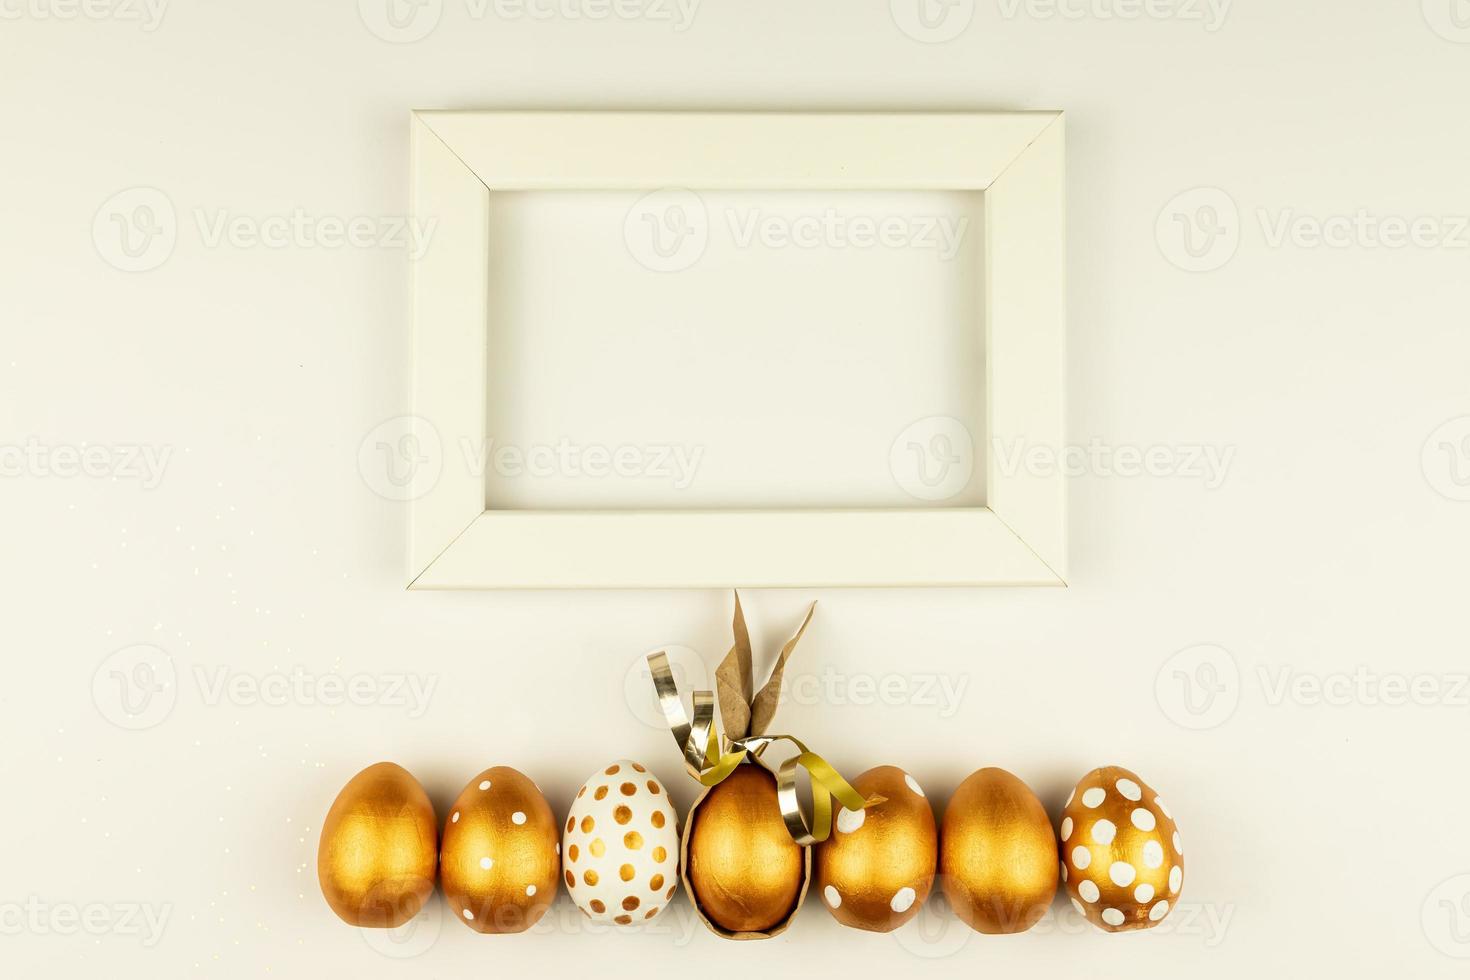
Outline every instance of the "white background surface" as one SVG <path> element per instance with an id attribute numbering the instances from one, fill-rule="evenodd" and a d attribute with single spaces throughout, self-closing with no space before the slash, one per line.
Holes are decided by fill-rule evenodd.
<path id="1" fill-rule="evenodd" d="M 488 509 L 984 506 L 985 459 L 969 439 L 951 487 L 931 464 L 929 476 L 942 499 L 912 497 L 891 471 L 891 449 L 902 430 L 931 417 L 955 418 L 971 433 L 984 433 L 983 210 L 980 193 L 811 191 L 714 193 L 706 189 L 679 195 L 628 191 L 492 194 L 489 432 L 496 437 L 485 464 Z M 589 448 L 630 451 L 624 476 L 585 465 Z M 688 228 L 686 239 L 659 227 L 668 261 L 657 254 L 643 216 Z M 918 475 L 906 444 L 898 448 L 904 476 Z M 565 445 L 580 452 L 552 466 L 550 452 Z"/>
<path id="2" fill-rule="evenodd" d="M 816 968 L 963 975 L 1236 977 L 1247 971 L 1459 977 L 1470 954 L 1470 847 L 1466 846 L 1464 556 L 1470 537 L 1467 235 L 1464 229 L 1470 36 L 1442 2 L 1235 3 L 1217 28 L 1183 17 L 1105 18 L 1102 0 L 1047 18 L 1044 5 L 960 4 L 945 44 L 915 40 L 882 2 L 704 2 L 685 31 L 661 21 L 511 16 L 446 0 L 436 29 L 415 44 L 384 42 L 347 2 L 169 5 L 154 29 L 43 0 L 0 7 L 2 394 L 3 494 L 5 683 L 1 688 L 0 959 L 8 975 L 449 977 L 488 971 L 645 976 L 650 969 L 797 976 Z M 825 594 L 795 670 L 800 680 L 780 718 L 851 773 L 887 761 L 910 768 L 939 804 L 971 769 L 995 763 L 1020 774 L 1056 812 L 1073 780 L 1100 763 L 1129 765 L 1166 796 L 1186 835 L 1185 903 L 1153 934 L 1105 937 L 1064 914 L 1021 938 L 979 938 L 940 916 L 889 937 L 841 931 L 814 901 L 780 940 L 732 947 L 701 931 L 682 899 L 656 930 L 626 937 L 591 933 L 564 901 L 536 934 L 492 939 L 429 915 L 405 945 L 372 944 L 334 919 L 315 890 L 314 856 L 320 821 L 339 786 L 366 763 L 391 758 L 418 774 L 442 809 L 479 768 L 510 763 L 533 775 L 561 810 L 587 774 L 618 755 L 642 758 L 689 803 L 671 740 L 628 707 L 623 682 L 645 650 L 686 643 L 713 663 L 728 642 L 729 594 L 410 594 L 403 591 L 405 508 L 376 496 L 357 466 L 360 442 L 406 406 L 405 249 L 210 242 L 221 214 L 253 228 L 274 215 L 382 219 L 404 212 L 407 109 L 440 106 L 1065 108 L 1071 176 L 1071 427 L 1079 446 L 1165 448 L 1151 477 L 1089 463 L 1072 488 L 1072 588 L 1062 591 Z M 137 216 L 137 186 L 163 191 L 175 217 L 176 243 L 157 269 L 123 273 L 112 215 Z M 169 455 L 156 486 L 119 464 L 67 477 L 67 448 L 85 445 Z M 147 701 L 112 676 L 138 643 L 166 652 L 177 681 Z M 750 594 L 756 643 L 769 652 L 798 621 L 807 594 Z M 375 703 L 328 706 L 307 682 L 269 699 L 252 689 L 305 677 L 357 677 L 380 693 Z M 1421 222 L 1420 243 L 1393 248 L 1357 214 Z M 407 675 L 435 686 L 421 714 L 388 687 Z M 1189 461 L 1199 448 L 1230 459 L 1222 480 L 1205 480 Z M 151 727 L 124 731 L 124 689 Z M 1186 252 L 1176 214 L 1193 223 L 1198 257 Z M 1348 232 L 1335 246 L 1312 242 L 1321 224 Z"/>

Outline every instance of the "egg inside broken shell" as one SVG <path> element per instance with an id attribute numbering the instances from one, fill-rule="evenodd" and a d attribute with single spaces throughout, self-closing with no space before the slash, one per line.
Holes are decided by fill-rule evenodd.
<path id="1" fill-rule="evenodd" d="M 794 842 L 780 812 L 775 775 L 756 762 L 741 763 L 729 776 L 705 792 L 690 811 L 683 837 L 685 886 L 702 920 L 717 934 L 734 939 L 760 939 L 780 934 L 793 918 L 805 894 L 811 866 L 809 849 Z"/>

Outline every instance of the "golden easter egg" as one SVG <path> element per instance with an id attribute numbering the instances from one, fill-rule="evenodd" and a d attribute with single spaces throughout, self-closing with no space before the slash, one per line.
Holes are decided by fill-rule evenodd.
<path id="1" fill-rule="evenodd" d="M 332 910 L 345 922 L 358 927 L 395 928 L 414 918 L 433 891 L 438 850 L 435 812 L 427 794 L 413 776 L 397 764 L 381 762 L 359 772 L 339 793 L 325 818 L 320 836 L 317 868 L 321 890 Z"/>
<path id="2" fill-rule="evenodd" d="M 590 777 L 575 796 L 564 825 L 562 839 L 563 876 L 575 905 L 593 920 L 626 926 L 652 919 L 668 906 L 678 887 L 679 843 L 676 812 L 664 786 L 642 764 L 624 759 L 608 765 Z"/>
<path id="3" fill-rule="evenodd" d="M 1160 796 L 1134 773 L 1121 767 L 1111 766 L 1093 770 L 1078 783 L 1065 805 L 1059 831 L 1062 878 L 1075 907 L 1087 920 L 1105 931 L 1118 932 L 1150 928 L 1163 920 L 1180 896 L 1183 874 L 1182 844 L 1177 826 Z"/>
<path id="4" fill-rule="evenodd" d="M 546 800 L 528 777 L 510 767 L 493 767 L 471 779 L 452 806 L 445 825 L 440 856 L 441 881 L 452 914 L 480 933 L 519 933 L 535 924 L 555 900 L 560 873 L 558 822 Z"/>
<path id="5" fill-rule="evenodd" d="M 885 801 L 863 810 L 839 809 L 830 838 L 813 846 L 813 881 L 817 892 L 835 919 L 847 926 L 877 932 L 890 932 L 917 915 L 932 886 L 937 863 L 938 835 L 931 806 L 918 782 L 901 768 L 880 765 L 861 774 L 850 783 L 863 797 L 881 796 Z"/>
<path id="6" fill-rule="evenodd" d="M 952 796 L 944 814 L 940 837 L 939 873 L 945 895 L 957 915 L 974 929 L 984 934 L 1008 934 L 1026 931 L 1042 918 L 1053 899 L 1057 885 L 1057 848 L 1049 817 L 1038 798 L 1023 781 L 1005 770 L 985 767 L 965 779 Z"/>
<path id="7" fill-rule="evenodd" d="M 729 938 L 752 939 L 774 935 L 787 925 L 803 897 L 810 868 L 809 853 L 792 839 L 780 812 L 775 777 L 761 765 L 750 763 L 741 765 L 697 801 L 688 818 L 684 838 L 686 865 L 684 882 L 699 914 L 714 931 Z"/>

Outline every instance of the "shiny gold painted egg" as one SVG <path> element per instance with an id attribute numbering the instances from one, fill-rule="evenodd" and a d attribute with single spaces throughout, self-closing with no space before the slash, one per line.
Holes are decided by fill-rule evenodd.
<path id="1" fill-rule="evenodd" d="M 435 813 L 426 792 L 411 774 L 393 763 L 381 762 L 359 772 L 339 793 L 325 818 L 320 835 L 317 868 L 321 890 L 332 910 L 345 922 L 358 927 L 393 928 L 402 925 L 418 913 L 433 891 L 438 848 Z"/>
<path id="2" fill-rule="evenodd" d="M 810 865 L 807 850 L 794 842 L 781 815 L 774 776 L 760 764 L 743 764 L 704 795 L 691 810 L 685 830 L 685 885 L 700 914 L 715 931 L 730 938 L 762 938 L 783 929 L 795 912 L 804 893 Z"/>
<path id="3" fill-rule="evenodd" d="M 555 899 L 559 883 L 560 867 L 558 822 L 546 800 L 528 777 L 510 767 L 493 767 L 471 779 L 452 806 L 445 825 L 440 856 L 441 877 L 450 912 L 478 933 L 519 933 L 536 924 Z"/>
<path id="4" fill-rule="evenodd" d="M 1159 795 L 1132 771 L 1112 765 L 1091 771 L 1078 783 L 1064 808 L 1060 829 L 1063 880 L 1075 907 L 1087 920 L 1105 931 L 1118 932 L 1150 928 L 1163 920 L 1180 896 L 1183 874 L 1182 844 L 1176 824 Z"/>
<path id="5" fill-rule="evenodd" d="M 940 838 L 939 872 L 944 892 L 955 913 L 975 930 L 988 934 L 1022 933 L 1040 920 L 1053 900 L 1057 885 L 1057 846 L 1048 815 L 1038 798 L 1023 781 L 1003 769 L 987 768 L 973 773 L 956 789 L 944 813 Z"/>
<path id="6" fill-rule="evenodd" d="M 813 846 L 813 883 L 833 917 L 846 926 L 877 932 L 891 932 L 917 915 L 932 886 L 937 860 L 938 835 L 932 809 L 920 785 L 900 767 L 882 766 L 868 770 L 852 780 L 852 785 L 863 797 L 883 796 L 884 802 L 860 811 L 838 810 L 831 837 Z"/>

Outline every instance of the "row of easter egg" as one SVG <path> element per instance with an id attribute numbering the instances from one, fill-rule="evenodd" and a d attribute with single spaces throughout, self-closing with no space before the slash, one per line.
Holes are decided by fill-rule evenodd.
<path id="1" fill-rule="evenodd" d="M 695 801 L 680 836 L 678 816 L 666 789 L 645 766 L 622 759 L 596 772 L 581 788 L 561 822 L 531 779 L 508 767 L 491 767 L 470 780 L 452 805 L 441 831 L 429 797 L 410 773 L 391 763 L 378 763 L 355 776 L 336 798 L 322 828 L 317 871 L 327 903 L 349 925 L 394 928 L 416 915 L 440 881 L 452 913 L 481 933 L 516 933 L 531 927 L 549 908 L 563 883 L 577 907 L 594 920 L 626 927 L 654 918 L 671 903 L 682 880 L 701 919 L 717 934 L 734 939 L 766 938 L 785 930 L 811 887 L 839 923 L 886 933 L 917 915 L 937 880 L 956 915 L 980 933 L 1020 933 L 1042 919 L 1061 880 L 1081 914 L 1106 932 L 1148 928 L 1167 916 L 1182 886 L 1182 845 L 1163 800 L 1136 775 L 1117 766 L 1093 770 L 1076 785 L 1055 832 L 1039 799 L 1020 779 L 999 768 L 977 770 L 956 789 L 939 824 L 919 782 L 898 767 L 877 766 L 851 781 L 861 795 L 881 801 L 861 811 L 838 810 L 831 837 L 809 848 L 794 843 L 781 816 L 774 776 L 758 763 L 742 765 Z"/>

